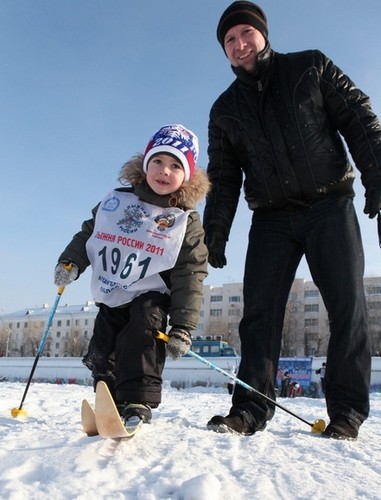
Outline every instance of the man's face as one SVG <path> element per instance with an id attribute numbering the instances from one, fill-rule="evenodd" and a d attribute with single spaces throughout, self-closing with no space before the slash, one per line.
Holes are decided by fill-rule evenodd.
<path id="1" fill-rule="evenodd" d="M 237 67 L 241 67 L 249 72 L 253 72 L 255 68 L 257 56 L 265 47 L 266 41 L 261 32 L 252 26 L 242 24 L 232 27 L 226 34 L 224 40 L 224 50 L 232 66 Z"/>

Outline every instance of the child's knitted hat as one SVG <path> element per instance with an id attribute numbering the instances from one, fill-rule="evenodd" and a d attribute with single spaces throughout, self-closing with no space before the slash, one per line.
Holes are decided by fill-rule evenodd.
<path id="1" fill-rule="evenodd" d="M 150 140 L 145 150 L 143 164 L 143 171 L 147 174 L 147 166 L 150 159 L 155 155 L 161 153 L 166 153 L 175 156 L 181 163 L 185 172 L 184 182 L 190 180 L 193 176 L 198 156 L 198 137 L 191 131 L 178 123 L 161 127 L 153 136 Z"/>

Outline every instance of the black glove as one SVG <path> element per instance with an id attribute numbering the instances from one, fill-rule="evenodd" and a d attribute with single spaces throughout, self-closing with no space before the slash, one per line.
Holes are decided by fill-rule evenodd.
<path id="1" fill-rule="evenodd" d="M 172 359 L 176 360 L 188 353 L 192 344 L 191 339 L 191 334 L 185 327 L 175 326 L 171 328 L 168 334 L 170 338 L 167 344 L 167 351 L 169 355 Z"/>
<path id="2" fill-rule="evenodd" d="M 74 263 L 70 263 L 70 267 L 71 268 L 67 269 L 69 262 L 61 262 L 56 265 L 54 273 L 54 281 L 55 285 L 59 287 L 63 287 L 68 285 L 74 281 L 78 277 L 79 269 Z"/>
<path id="3" fill-rule="evenodd" d="M 211 266 L 215 268 L 223 268 L 227 263 L 225 255 L 225 250 L 227 239 L 218 226 L 211 226 L 205 236 L 205 243 L 208 249 L 209 254 L 208 261 Z"/>
<path id="4" fill-rule="evenodd" d="M 381 184 L 374 182 L 368 186 L 365 191 L 365 197 L 366 201 L 365 202 L 364 213 L 369 214 L 369 218 L 374 219 L 381 209 Z"/>

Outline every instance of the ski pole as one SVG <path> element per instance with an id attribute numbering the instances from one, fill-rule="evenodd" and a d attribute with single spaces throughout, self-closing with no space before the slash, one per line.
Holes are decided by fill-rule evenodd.
<path id="1" fill-rule="evenodd" d="M 246 383 L 238 378 L 232 374 L 224 370 L 218 366 L 199 355 L 191 350 L 189 350 L 188 354 L 196 359 L 229 378 L 246 389 L 258 395 L 275 406 L 281 409 L 296 418 L 303 422 L 311 427 L 311 432 L 320 433 L 324 431 L 326 426 L 324 419 L 319 419 L 312 423 L 309 422 L 267 396 Z M 156 337 L 168 343 L 170 337 L 164 333 L 160 332 L 157 332 Z"/>
<path id="2" fill-rule="evenodd" d="M 22 397 L 21 402 L 18 408 L 13 408 L 11 411 L 11 415 L 16 418 L 16 417 L 20 416 L 25 418 L 27 415 L 26 411 L 22 408 L 34 373 L 40 356 L 43 350 L 56 310 L 61 297 L 64 291 L 65 287 L 59 287 L 56 298 L 50 313 L 47 324 L 39 344 L 31 371 L 28 379 L 27 384 Z M 65 267 L 69 272 L 72 267 L 72 264 L 66 264 Z"/>

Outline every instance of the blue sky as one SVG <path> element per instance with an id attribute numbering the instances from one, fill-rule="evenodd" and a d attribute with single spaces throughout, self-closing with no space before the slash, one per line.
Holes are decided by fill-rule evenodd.
<path id="1" fill-rule="evenodd" d="M 207 166 L 207 127 L 209 110 L 213 102 L 235 77 L 214 34 L 221 12 L 232 2 L 215 0 L 144 0 L 0 0 L 0 154 L 1 176 L 0 188 L 1 234 L 0 313 L 53 303 L 57 290 L 53 283 L 53 272 L 58 256 L 97 203 L 108 190 L 118 186 L 117 177 L 121 165 L 135 153 L 143 151 L 151 135 L 162 125 L 173 122 L 184 124 L 198 135 L 200 143 L 199 165 Z M 279 53 L 315 48 L 322 50 L 370 96 L 375 112 L 381 117 L 381 92 L 380 33 L 381 3 L 377 0 L 267 0 L 261 3 L 268 17 L 270 43 Z M 215 285 L 241 281 L 250 214 L 242 202 L 237 213 L 227 252 L 228 266 L 222 270 L 211 270 L 206 284 Z M 364 202 L 362 185 L 356 180 L 356 203 L 364 240 L 367 276 L 381 275 L 380 258 L 375 221 L 369 221 L 362 213 Z M 62 303 L 79 304 L 91 299 L 89 269 L 80 279 L 65 290 Z M 297 277 L 311 279 L 304 261 L 298 269 Z"/>

